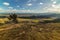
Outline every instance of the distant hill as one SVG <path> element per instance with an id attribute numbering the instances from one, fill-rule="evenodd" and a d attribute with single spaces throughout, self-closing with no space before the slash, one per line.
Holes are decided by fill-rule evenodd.
<path id="1" fill-rule="evenodd" d="M 15 13 L 19 16 L 17 17 L 26 18 L 44 18 L 55 17 L 60 18 L 60 14 L 58 13 Z M 3 17 L 7 17 L 5 16 L 9 15 L 13 13 L 0 13 L 0 18 Z"/>

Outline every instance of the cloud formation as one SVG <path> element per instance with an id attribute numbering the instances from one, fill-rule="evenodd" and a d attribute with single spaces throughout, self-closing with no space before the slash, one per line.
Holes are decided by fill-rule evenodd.
<path id="1" fill-rule="evenodd" d="M 0 9 L 0 13 L 1 11 L 6 12 L 17 12 L 21 13 L 21 12 L 25 13 L 29 12 L 29 13 L 33 12 L 31 13 L 39 13 L 44 12 L 42 13 L 47 12 L 60 12 L 60 0 L 6 0 L 4 1 L 0 0 L 0 5 L 1 3 L 0 8 L 3 8 L 3 10 Z"/>
<path id="2" fill-rule="evenodd" d="M 3 5 L 9 6 L 10 4 L 8 2 L 4 2 Z"/>
<path id="3" fill-rule="evenodd" d="M 32 6 L 32 3 L 28 3 L 27 6 Z"/>
<path id="4" fill-rule="evenodd" d="M 9 9 L 13 9 L 13 7 L 8 7 Z"/>

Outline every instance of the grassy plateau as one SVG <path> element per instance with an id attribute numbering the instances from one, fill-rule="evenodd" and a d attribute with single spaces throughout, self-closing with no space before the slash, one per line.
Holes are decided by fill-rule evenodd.
<path id="1" fill-rule="evenodd" d="M 19 23 L 8 22 L 11 21 L 6 18 L 0 18 L 0 40 L 60 40 L 60 23 L 56 22 L 56 23 L 51 22 L 47 23 L 44 22 L 44 20 L 54 20 L 52 19 L 25 19 L 17 18 L 17 19 Z"/>

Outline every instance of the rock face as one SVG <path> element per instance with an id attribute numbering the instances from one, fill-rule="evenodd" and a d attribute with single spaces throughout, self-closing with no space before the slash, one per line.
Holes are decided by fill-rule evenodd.
<path id="1" fill-rule="evenodd" d="M 33 24 L 31 24 L 25 23 L 27 24 L 24 23 L 16 24 L 12 23 L 14 24 L 10 24 L 2 25 L 4 26 L 0 28 L 0 40 L 60 40 L 60 23 L 56 23 L 42 24 L 35 24 L 37 23 Z"/>

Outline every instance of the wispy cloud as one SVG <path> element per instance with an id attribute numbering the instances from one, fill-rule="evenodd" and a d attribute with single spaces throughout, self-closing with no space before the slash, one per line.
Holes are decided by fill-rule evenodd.
<path id="1" fill-rule="evenodd" d="M 13 7 L 8 7 L 9 9 L 13 9 Z"/>
<path id="2" fill-rule="evenodd" d="M 56 5 L 52 4 L 51 7 L 49 7 L 45 8 L 45 11 L 50 12 L 57 12 L 58 13 L 59 12 L 60 14 L 60 5 Z"/>

